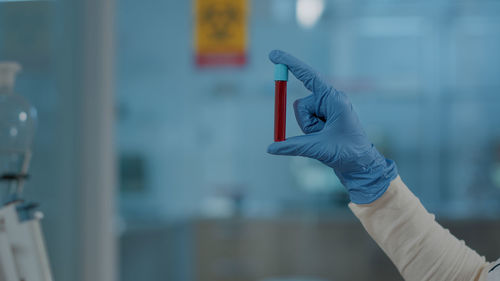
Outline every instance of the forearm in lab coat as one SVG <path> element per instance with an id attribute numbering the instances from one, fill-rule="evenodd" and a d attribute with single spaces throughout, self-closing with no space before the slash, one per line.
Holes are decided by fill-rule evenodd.
<path id="1" fill-rule="evenodd" d="M 427 212 L 418 199 L 406 186 L 398 176 L 391 184 L 383 196 L 372 203 L 361 205 L 350 203 L 349 207 L 360 220 L 367 231 L 394 263 L 406 281 L 412 281 L 485 280 L 489 266 L 485 259 L 471 249 L 436 222 L 433 215 Z"/>

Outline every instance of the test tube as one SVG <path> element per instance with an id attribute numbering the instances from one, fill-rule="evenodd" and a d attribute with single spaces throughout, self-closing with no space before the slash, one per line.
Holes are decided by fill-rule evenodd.
<path id="1" fill-rule="evenodd" d="M 276 64 L 274 76 L 275 76 L 275 109 L 274 132 L 274 141 L 277 142 L 284 141 L 286 134 L 286 110 L 287 90 L 288 70 L 287 66 L 283 64 Z"/>

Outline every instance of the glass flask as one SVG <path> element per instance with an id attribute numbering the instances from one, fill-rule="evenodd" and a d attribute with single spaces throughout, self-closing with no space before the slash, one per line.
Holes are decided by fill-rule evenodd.
<path id="1" fill-rule="evenodd" d="M 17 200 L 22 191 L 24 182 L 28 175 L 28 171 L 31 155 L 31 148 L 35 131 L 37 115 L 36 111 L 25 98 L 15 93 L 14 89 L 16 74 L 21 70 L 21 66 L 15 62 L 0 62 L 0 202 L 3 203 L 7 201 Z"/>

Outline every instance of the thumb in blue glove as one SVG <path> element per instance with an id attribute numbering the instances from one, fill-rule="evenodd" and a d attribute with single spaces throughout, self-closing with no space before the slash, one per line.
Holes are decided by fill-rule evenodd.
<path id="1" fill-rule="evenodd" d="M 268 147 L 268 152 L 277 155 L 303 156 L 319 160 L 326 165 L 332 168 L 348 191 L 351 201 L 358 204 L 368 204 L 379 198 L 386 190 L 393 179 L 397 177 L 397 169 L 395 163 L 391 160 L 385 159 L 368 139 L 364 131 L 349 99 L 343 92 L 338 91 L 328 84 L 312 69 L 307 65 L 291 55 L 282 51 L 274 50 L 269 55 L 270 60 L 276 64 L 285 64 L 296 78 L 302 81 L 304 85 L 312 94 L 306 97 L 295 101 L 294 106 L 295 116 L 299 126 L 305 135 L 291 137 L 281 142 L 275 142 Z"/>

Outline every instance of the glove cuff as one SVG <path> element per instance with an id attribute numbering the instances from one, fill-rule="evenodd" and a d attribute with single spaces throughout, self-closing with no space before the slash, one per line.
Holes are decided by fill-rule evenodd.
<path id="1" fill-rule="evenodd" d="M 351 172 L 335 172 L 348 191 L 350 199 L 353 203 L 360 204 L 368 204 L 373 202 L 382 196 L 390 185 L 391 181 L 397 177 L 398 173 L 396 165 L 393 160 L 387 159 L 383 156 L 373 147 L 374 158 L 370 165 L 362 168 L 361 171 Z"/>

